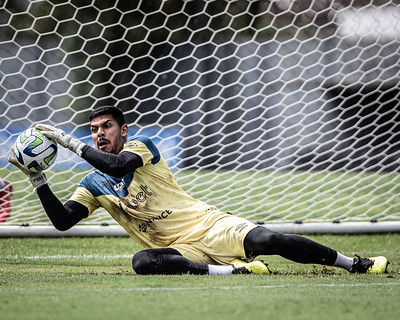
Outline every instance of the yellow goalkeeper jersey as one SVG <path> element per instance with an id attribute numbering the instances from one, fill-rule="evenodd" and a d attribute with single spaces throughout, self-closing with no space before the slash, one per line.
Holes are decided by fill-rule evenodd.
<path id="1" fill-rule="evenodd" d="M 90 215 L 99 207 L 103 207 L 127 232 L 133 239 L 146 248 L 152 248 L 165 247 L 181 243 L 188 243 L 199 239 L 220 220 L 229 215 L 206 203 L 193 198 L 184 191 L 176 182 L 166 162 L 157 148 L 149 138 L 141 136 L 137 136 L 130 139 L 125 145 L 123 151 L 132 152 L 141 157 L 143 166 L 121 178 L 116 178 L 105 174 L 97 170 L 89 174 L 82 179 L 70 200 L 76 201 L 87 207 Z"/>

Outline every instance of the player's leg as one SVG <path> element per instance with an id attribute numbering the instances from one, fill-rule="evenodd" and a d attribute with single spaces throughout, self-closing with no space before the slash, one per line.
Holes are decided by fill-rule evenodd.
<path id="1" fill-rule="evenodd" d="M 184 257 L 176 250 L 172 248 L 161 248 L 157 249 L 149 249 L 140 251 L 133 256 L 132 262 L 132 266 L 135 272 L 142 275 L 166 274 L 186 274 L 186 273 L 202 275 L 203 274 L 208 274 L 209 269 L 207 264 L 190 261 Z"/>
<path id="2" fill-rule="evenodd" d="M 287 259 L 300 263 L 310 263 L 326 265 L 334 265 L 338 257 L 337 251 L 302 236 L 290 234 L 285 234 L 273 231 L 263 227 L 257 227 L 248 233 L 244 241 L 244 247 L 248 256 L 267 255 L 279 255 Z M 353 263 L 353 258 L 347 258 L 341 255 L 340 257 L 343 261 L 341 266 L 347 269 L 350 269 Z"/>
<path id="3" fill-rule="evenodd" d="M 361 258 L 357 256 L 357 258 L 348 257 L 332 249 L 307 238 L 298 235 L 284 234 L 267 229 L 263 227 L 257 227 L 248 233 L 244 241 L 245 252 L 248 256 L 267 255 L 279 255 L 290 260 L 301 263 L 312 263 L 324 265 L 340 267 L 350 272 L 367 273 L 382 273 L 387 272 L 387 267 L 389 262 L 386 258 L 382 256 L 370 258 Z"/>
<path id="4" fill-rule="evenodd" d="M 217 265 L 195 262 L 183 257 L 176 249 L 170 248 L 161 248 L 159 249 L 149 249 L 140 251 L 133 256 L 132 263 L 132 267 L 137 274 L 144 275 L 155 275 L 159 274 L 168 275 L 176 274 L 215 275 L 223 275 L 249 273 L 264 274 L 270 274 L 268 267 L 259 261 L 244 264 L 239 261 L 229 265 Z"/>

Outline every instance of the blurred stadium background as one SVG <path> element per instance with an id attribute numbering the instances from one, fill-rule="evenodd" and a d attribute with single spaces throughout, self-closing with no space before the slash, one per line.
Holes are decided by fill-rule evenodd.
<path id="1" fill-rule="evenodd" d="M 0 6 L 0 177 L 12 183 L 11 212 L 1 226 L 48 225 L 48 221 L 30 186 L 7 162 L 12 143 L 21 131 L 40 122 L 58 126 L 90 144 L 90 134 L 87 128 L 87 116 L 94 107 L 106 104 L 116 105 L 124 111 L 133 134 L 145 134 L 155 139 L 183 188 L 196 197 L 258 222 L 275 225 L 292 224 L 296 230 L 307 224 L 329 225 L 328 232 L 354 221 L 368 229 L 390 224 L 390 231 L 399 231 L 400 215 L 399 179 L 400 119 L 399 85 L 400 73 L 400 0 L 296 1 L 285 0 L 235 1 L 126 1 L 90 0 L 5 1 Z M 61 200 L 66 201 L 82 174 L 92 169 L 80 159 L 61 149 L 57 163 L 49 172 L 52 187 Z M 107 215 L 101 211 L 88 221 L 87 225 L 114 224 Z"/>

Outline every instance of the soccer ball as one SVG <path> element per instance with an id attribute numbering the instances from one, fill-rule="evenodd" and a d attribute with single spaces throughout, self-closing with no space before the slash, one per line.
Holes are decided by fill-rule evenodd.
<path id="1" fill-rule="evenodd" d="M 57 143 L 53 140 L 48 138 L 41 133 L 39 129 L 31 128 L 26 130 L 18 136 L 14 146 L 14 155 L 19 164 L 26 169 L 33 172 L 39 172 L 48 169 L 55 161 L 58 152 Z"/>

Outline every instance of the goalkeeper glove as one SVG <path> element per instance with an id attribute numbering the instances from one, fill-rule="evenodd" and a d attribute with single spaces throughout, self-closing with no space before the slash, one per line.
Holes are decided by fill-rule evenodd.
<path id="1" fill-rule="evenodd" d="M 53 139 L 59 144 L 64 147 L 69 149 L 74 152 L 78 155 L 81 156 L 82 154 L 82 150 L 85 145 L 83 142 L 75 138 L 61 130 L 49 125 L 41 124 L 36 124 L 35 128 L 40 130 L 42 134 L 43 134 L 47 137 Z"/>
<path id="2" fill-rule="evenodd" d="M 8 159 L 9 162 L 14 165 L 24 173 L 29 179 L 34 188 L 34 193 L 37 193 L 37 188 L 46 184 L 47 184 L 47 180 L 45 174 L 42 172 L 33 172 L 22 167 L 18 162 L 14 156 L 10 156 Z M 15 154 L 14 150 L 14 146 L 12 146 L 13 155 L 14 154 Z"/>

